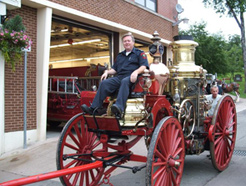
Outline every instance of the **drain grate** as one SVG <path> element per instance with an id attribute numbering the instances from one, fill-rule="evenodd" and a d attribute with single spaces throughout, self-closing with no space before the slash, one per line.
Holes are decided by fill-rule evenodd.
<path id="1" fill-rule="evenodd" d="M 246 156 L 246 150 L 234 150 L 234 151 L 233 155 L 244 156 Z"/>

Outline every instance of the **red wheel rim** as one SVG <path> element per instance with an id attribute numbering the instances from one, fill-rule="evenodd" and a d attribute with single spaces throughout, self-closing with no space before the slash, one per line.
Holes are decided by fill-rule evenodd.
<path id="1" fill-rule="evenodd" d="M 151 185 L 162 186 L 180 185 L 181 180 L 183 172 L 184 161 L 185 155 L 185 149 L 183 132 L 180 124 L 176 118 L 172 117 L 168 117 L 161 120 L 158 125 L 153 135 L 152 141 L 150 146 L 155 148 L 150 148 L 150 151 L 148 155 L 148 159 L 151 158 L 151 162 L 147 162 L 147 169 L 150 165 L 151 171 L 149 173 L 151 177 Z"/>
<path id="2" fill-rule="evenodd" d="M 233 152 L 234 150 L 236 138 L 237 122 L 237 117 L 236 112 L 235 105 L 231 97 L 229 96 L 224 96 L 219 102 L 215 110 L 215 112 L 212 121 L 212 125 L 214 125 L 214 141 L 210 142 L 210 147 L 212 162 L 214 166 L 217 170 L 222 171 L 227 168 L 228 165 L 232 157 Z"/>
<path id="3" fill-rule="evenodd" d="M 93 133 L 88 131 L 86 126 L 82 115 L 75 115 L 79 117 L 73 117 L 71 122 L 67 124 L 64 128 L 58 144 L 58 151 L 57 155 L 58 169 L 65 169 L 82 165 L 90 163 L 86 161 L 82 161 L 78 159 L 74 159 L 64 160 L 63 157 L 66 156 L 70 156 L 78 154 L 90 154 L 93 150 L 100 149 L 102 145 L 101 145 L 100 141 L 97 140 L 97 136 Z M 69 186 L 79 185 L 82 186 L 84 185 L 89 186 L 93 186 L 97 184 L 100 180 L 104 172 L 104 168 L 98 168 L 86 171 L 72 174 L 62 177 L 62 181 L 64 185 Z M 78 157 L 89 160 L 93 160 L 94 159 L 90 156 Z"/>

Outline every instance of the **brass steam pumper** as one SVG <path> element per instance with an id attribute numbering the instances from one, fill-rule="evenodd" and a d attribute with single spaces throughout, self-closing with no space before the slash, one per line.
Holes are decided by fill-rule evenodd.
<path id="1" fill-rule="evenodd" d="M 195 51 L 198 43 L 193 40 L 192 36 L 175 36 L 174 41 L 170 44 L 172 48 L 173 56 L 173 64 L 169 67 L 170 73 L 170 79 L 167 93 L 173 98 L 172 107 L 178 110 L 178 117 L 180 122 L 183 123 L 182 115 L 184 115 L 183 111 L 184 111 L 186 107 L 189 107 L 191 112 L 186 115 L 187 117 L 192 116 L 193 120 L 192 128 L 188 129 L 192 131 L 185 136 L 189 137 L 194 129 L 194 127 L 199 128 L 205 117 L 205 106 L 204 108 L 205 99 L 206 75 L 207 71 L 201 66 L 195 65 Z M 182 125 L 185 126 L 185 124 Z"/>

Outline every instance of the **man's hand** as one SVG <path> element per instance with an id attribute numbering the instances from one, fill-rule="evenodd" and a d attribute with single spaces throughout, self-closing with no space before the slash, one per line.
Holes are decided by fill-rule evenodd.
<path id="1" fill-rule="evenodd" d="M 105 70 L 102 76 L 101 75 L 101 80 L 103 80 L 107 78 L 109 76 L 107 75 L 112 75 L 116 74 L 116 71 L 113 69 L 109 69 L 111 70 Z"/>
<path id="2" fill-rule="evenodd" d="M 138 73 L 139 74 L 143 73 L 146 68 L 146 66 L 140 66 L 138 69 L 133 72 L 132 73 L 130 77 L 130 81 L 133 83 L 135 83 L 138 77 Z"/>
<path id="3" fill-rule="evenodd" d="M 101 77 L 101 80 L 103 80 L 107 78 L 108 76 L 108 70 L 105 70 Z"/>
<path id="4" fill-rule="evenodd" d="M 136 70 L 131 74 L 130 81 L 133 83 L 135 83 L 137 79 L 138 75 L 138 72 Z"/>

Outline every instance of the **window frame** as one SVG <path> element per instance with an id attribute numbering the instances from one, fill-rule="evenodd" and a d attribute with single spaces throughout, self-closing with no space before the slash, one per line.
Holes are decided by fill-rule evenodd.
<path id="1" fill-rule="evenodd" d="M 152 0 L 140 0 L 143 1 L 143 4 L 139 2 L 138 2 L 135 0 L 135 3 L 148 9 L 149 10 L 156 12 L 157 12 L 157 0 L 153 0 L 156 2 L 152 2 L 156 5 L 154 5 L 154 9 L 148 7 L 147 5 L 147 1 L 154 1 Z"/>

